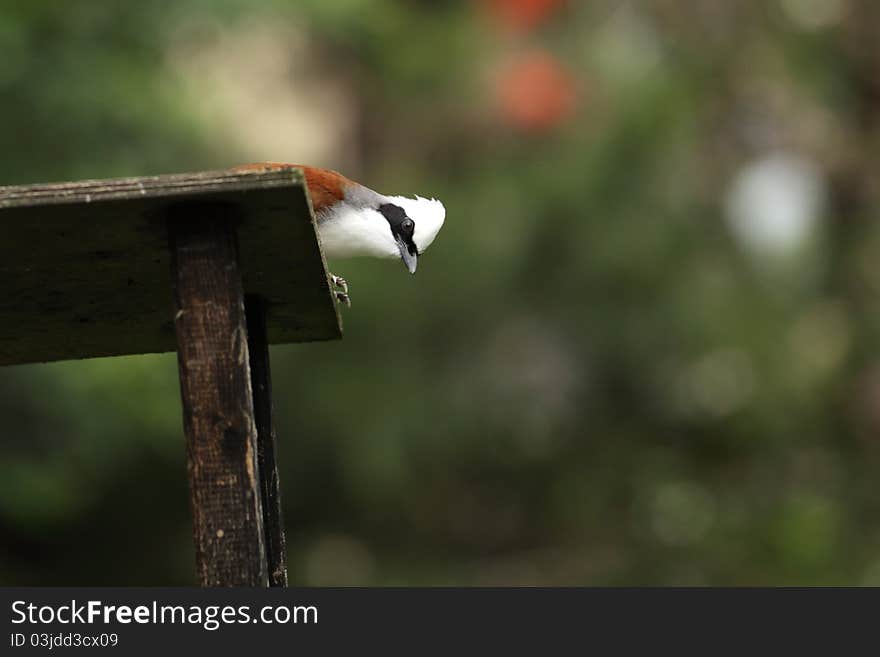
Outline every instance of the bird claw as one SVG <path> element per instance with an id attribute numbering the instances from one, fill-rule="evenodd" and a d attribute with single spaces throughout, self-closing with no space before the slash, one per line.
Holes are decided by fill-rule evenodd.
<path id="1" fill-rule="evenodd" d="M 334 287 L 338 287 L 342 292 L 343 294 L 348 295 L 348 287 L 347 282 L 344 278 L 335 275 L 331 273 L 330 276 L 331 282 Z"/>
<path id="2" fill-rule="evenodd" d="M 345 303 L 349 309 L 351 305 L 350 297 L 348 293 L 348 288 L 347 281 L 343 278 L 331 273 L 329 275 L 330 281 L 333 287 L 338 288 L 338 290 L 334 290 L 334 294 L 337 300 L 341 303 Z"/>

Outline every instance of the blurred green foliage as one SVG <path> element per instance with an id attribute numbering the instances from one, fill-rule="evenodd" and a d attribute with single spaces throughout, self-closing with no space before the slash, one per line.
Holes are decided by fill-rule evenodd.
<path id="1" fill-rule="evenodd" d="M 880 499 L 872 484 L 880 462 L 880 371 L 877 350 L 880 232 L 875 223 L 880 57 L 879 10 L 868 0 L 688 3 L 681 1 L 565 3 L 529 30 L 508 30 L 485 2 L 164 0 L 137 3 L 6 1 L 0 8 L 1 179 L 4 184 L 220 168 L 251 159 L 301 160 L 302 154 L 262 148 L 253 110 L 220 116 L 237 102 L 261 106 L 251 87 L 267 67 L 246 68 L 258 45 L 266 45 L 282 73 L 262 80 L 268 106 L 282 87 L 294 100 L 332 83 L 343 90 L 337 105 L 318 108 L 352 124 L 319 126 L 329 136 L 316 164 L 338 168 L 380 191 L 441 197 L 448 222 L 412 278 L 395 262 L 331 262 L 351 283 L 354 302 L 341 343 L 277 346 L 271 352 L 292 582 L 320 584 L 880 584 Z M 7 584 L 187 584 L 195 581 L 175 358 L 161 355 L 6 368 L 0 383 L 0 582 Z M 535 50 L 548 54 L 574 92 L 574 106 L 539 125 L 525 124 L 501 88 L 517 83 L 517 61 Z M 205 89 L 226 75 L 247 97 L 205 102 Z M 302 123 L 293 110 L 271 132 Z M 518 90 L 539 103 L 546 88 Z"/>

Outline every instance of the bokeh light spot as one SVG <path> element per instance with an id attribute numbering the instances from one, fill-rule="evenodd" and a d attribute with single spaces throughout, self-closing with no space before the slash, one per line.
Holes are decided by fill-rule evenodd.
<path id="1" fill-rule="evenodd" d="M 813 235 L 824 205 L 825 181 L 815 165 L 807 159 L 785 153 L 773 153 L 744 166 L 733 180 L 727 198 L 727 219 L 733 234 L 747 249 L 759 255 L 774 257 L 792 254 L 804 247 Z"/>
<path id="2" fill-rule="evenodd" d="M 575 84 L 570 74 L 565 70 L 554 56 L 542 50 L 535 50 L 518 57 L 501 75 L 498 82 L 497 93 L 502 113 L 507 122 L 520 129 L 530 131 L 543 131 L 554 127 L 566 120 L 574 113 L 576 98 Z"/>
<path id="3" fill-rule="evenodd" d="M 565 0 L 484 0 L 493 19 L 505 28 L 512 31 L 523 32 L 531 30 L 544 21 L 562 5 Z"/>

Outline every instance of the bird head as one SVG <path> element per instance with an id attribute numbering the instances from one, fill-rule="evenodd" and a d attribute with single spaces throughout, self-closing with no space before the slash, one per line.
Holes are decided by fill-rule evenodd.
<path id="1" fill-rule="evenodd" d="M 377 209 L 386 221 L 391 235 L 401 259 L 410 273 L 415 273 L 418 258 L 434 240 L 445 220 L 445 208 L 439 200 L 421 198 L 391 197 L 385 202 L 380 204 Z"/>

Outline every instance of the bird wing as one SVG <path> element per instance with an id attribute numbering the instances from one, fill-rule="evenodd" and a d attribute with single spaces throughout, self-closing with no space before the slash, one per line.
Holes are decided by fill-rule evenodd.
<path id="1" fill-rule="evenodd" d="M 314 211 L 317 213 L 334 205 L 344 199 L 346 187 L 355 184 L 344 176 L 336 171 L 303 165 L 274 162 L 259 162 L 233 167 L 234 171 L 268 171 L 280 169 L 286 167 L 295 167 L 303 169 Z"/>

